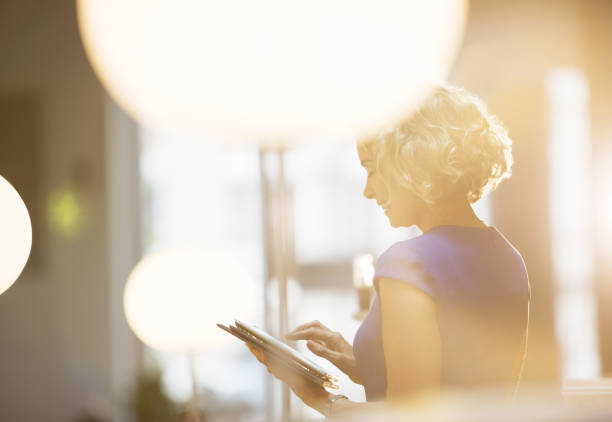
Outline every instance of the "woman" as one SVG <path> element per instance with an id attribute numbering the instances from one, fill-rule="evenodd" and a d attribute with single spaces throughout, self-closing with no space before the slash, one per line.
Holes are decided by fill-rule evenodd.
<path id="1" fill-rule="evenodd" d="M 316 321 L 298 327 L 285 337 L 291 340 L 307 340 L 307 346 L 312 352 L 329 360 L 356 382 L 364 386 L 368 401 L 403 400 L 442 389 L 497 388 L 513 393 L 519 379 L 526 345 L 529 301 L 529 283 L 522 257 L 499 232 L 478 219 L 471 205 L 509 176 L 512 163 L 511 142 L 505 130 L 476 97 L 459 88 L 439 86 L 419 110 L 406 120 L 358 146 L 360 160 L 368 175 L 364 196 L 375 200 L 385 211 L 391 225 L 397 227 L 417 226 L 422 232 L 421 236 L 394 244 L 378 258 L 374 280 L 377 294 L 370 311 L 356 335 L 352 346 L 338 334 Z M 276 376 L 286 382 L 305 403 L 326 415 L 342 409 L 368 405 L 350 402 L 345 396 L 337 396 L 284 370 L 267 356 L 252 349 L 257 358 Z"/>

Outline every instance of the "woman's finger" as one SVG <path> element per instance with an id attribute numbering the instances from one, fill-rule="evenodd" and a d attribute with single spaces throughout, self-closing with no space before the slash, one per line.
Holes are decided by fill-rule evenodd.
<path id="1" fill-rule="evenodd" d="M 269 359 L 266 360 L 267 371 L 280 380 L 291 385 L 295 384 L 299 382 L 301 378 L 299 374 L 298 374 L 284 363 L 280 361 L 273 356 L 269 356 Z"/>
<path id="2" fill-rule="evenodd" d="M 328 328 L 317 320 L 314 320 L 300 325 L 292 330 L 289 334 L 304 330 L 310 328 L 314 328 L 327 329 L 328 331 Z"/>
<path id="3" fill-rule="evenodd" d="M 260 363 L 265 364 L 266 364 L 265 357 L 265 355 L 263 351 L 259 350 L 247 343 L 245 343 L 245 344 L 250 351 L 257 359 Z"/>
<path id="4" fill-rule="evenodd" d="M 267 371 L 276 377 L 283 381 L 287 382 L 292 380 L 291 375 L 291 371 L 288 371 L 286 366 L 272 356 L 267 356 L 266 353 L 258 349 L 247 343 L 245 343 L 250 352 L 256 357 L 258 361 L 266 366 Z"/>
<path id="5" fill-rule="evenodd" d="M 295 331 L 286 335 L 286 338 L 290 340 L 315 340 L 322 341 L 326 343 L 333 340 L 334 333 L 327 329 L 323 329 L 314 327 L 310 327 L 299 331 Z"/>
<path id="6" fill-rule="evenodd" d="M 310 340 L 307 344 L 308 349 L 317 355 L 326 359 L 339 368 L 342 363 L 343 359 L 343 355 L 324 346 L 314 341 Z"/>

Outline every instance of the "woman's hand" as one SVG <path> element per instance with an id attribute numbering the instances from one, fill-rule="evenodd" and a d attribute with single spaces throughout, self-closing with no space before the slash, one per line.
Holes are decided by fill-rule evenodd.
<path id="1" fill-rule="evenodd" d="M 317 384 L 308 380 L 281 362 L 274 358 L 274 356 L 266 353 L 248 344 L 246 344 L 251 353 L 263 364 L 267 367 L 268 372 L 287 384 L 302 401 L 307 405 L 325 415 L 326 415 L 328 406 L 330 393 Z"/>
<path id="2" fill-rule="evenodd" d="M 352 347 L 339 333 L 332 331 L 318 321 L 313 321 L 299 326 L 285 336 L 289 340 L 307 340 L 307 346 L 313 353 L 326 359 L 332 363 L 348 376 L 355 383 L 363 385 L 357 366 Z"/>

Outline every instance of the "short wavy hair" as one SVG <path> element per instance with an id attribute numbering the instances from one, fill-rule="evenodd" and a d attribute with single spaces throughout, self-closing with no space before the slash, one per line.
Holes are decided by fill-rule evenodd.
<path id="1" fill-rule="evenodd" d="M 470 203 L 474 203 L 487 193 L 495 189 L 502 180 L 511 176 L 512 158 L 512 142 L 498 118 L 488 113 L 484 104 L 479 98 L 463 89 L 446 85 L 437 86 L 421 107 L 396 126 L 384 129 L 376 137 L 363 141 L 373 155 L 378 169 L 385 158 L 392 165 L 387 173 L 402 186 L 408 188 L 430 206 L 450 196 L 464 195 Z"/>

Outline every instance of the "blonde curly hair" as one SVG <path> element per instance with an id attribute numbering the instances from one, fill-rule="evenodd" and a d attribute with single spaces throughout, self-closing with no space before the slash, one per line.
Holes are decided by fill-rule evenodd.
<path id="1" fill-rule="evenodd" d="M 385 129 L 372 139 L 366 140 L 362 146 L 370 150 L 379 169 L 385 159 L 391 164 L 388 172 L 400 185 L 409 189 L 426 203 L 432 205 L 450 196 L 463 195 L 473 204 L 487 193 L 494 190 L 502 180 L 510 177 L 513 160 L 511 150 L 512 142 L 498 118 L 488 113 L 484 104 L 479 98 L 463 89 L 450 86 L 438 86 L 421 107 L 398 125 Z"/>

